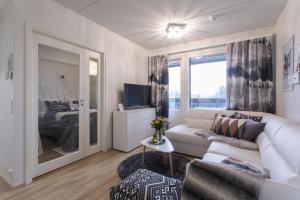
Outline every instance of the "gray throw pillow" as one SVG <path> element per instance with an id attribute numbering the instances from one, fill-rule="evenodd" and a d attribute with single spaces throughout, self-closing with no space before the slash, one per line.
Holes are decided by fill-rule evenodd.
<path id="1" fill-rule="evenodd" d="M 240 139 L 243 139 L 248 141 L 252 141 L 254 142 L 255 140 L 262 131 L 263 133 L 266 123 L 262 123 L 251 120 L 250 120 L 246 122 L 244 126 L 244 130 L 242 135 Z"/>

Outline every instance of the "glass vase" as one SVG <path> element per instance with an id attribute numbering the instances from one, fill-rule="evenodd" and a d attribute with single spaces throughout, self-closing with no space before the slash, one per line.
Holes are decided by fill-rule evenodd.
<path id="1" fill-rule="evenodd" d="M 156 130 L 154 136 L 153 134 L 152 142 L 155 144 L 160 144 L 162 141 L 162 130 Z"/>

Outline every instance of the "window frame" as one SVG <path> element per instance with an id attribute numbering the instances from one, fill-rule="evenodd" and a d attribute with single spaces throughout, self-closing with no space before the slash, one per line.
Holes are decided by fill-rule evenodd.
<path id="1" fill-rule="evenodd" d="M 181 81 L 182 77 L 181 73 L 182 75 L 182 58 L 178 57 L 174 58 L 172 58 L 168 60 L 168 68 L 170 68 L 179 67 L 180 75 L 180 91 L 179 89 L 180 93 L 179 98 L 180 99 L 180 103 L 179 108 L 170 108 L 170 105 L 169 107 L 169 111 L 178 111 L 182 110 L 182 86 Z M 168 94 L 170 91 L 171 90 L 168 90 Z M 170 77 L 169 78 L 170 80 Z M 170 97 L 169 98 L 170 100 Z"/>
<path id="2" fill-rule="evenodd" d="M 202 111 L 213 110 L 216 112 L 221 112 L 225 110 L 220 108 L 216 109 L 208 108 L 202 108 L 192 109 L 190 108 L 189 93 L 190 84 L 189 69 L 189 58 L 192 57 L 202 56 L 216 54 L 227 54 L 227 45 L 218 45 L 211 47 L 198 45 L 195 50 L 191 50 L 185 51 L 185 49 L 178 53 L 171 53 L 167 56 L 169 60 L 177 59 L 181 59 L 180 66 L 181 70 L 180 79 L 180 92 L 181 90 L 180 97 L 180 110 L 169 109 L 169 119 L 172 123 L 172 126 L 180 123 L 184 122 L 185 118 L 191 117 L 192 118 L 202 113 Z"/>
<path id="3" fill-rule="evenodd" d="M 227 60 L 227 54 L 223 52 L 221 53 L 204 53 L 200 55 L 194 54 L 195 55 L 190 55 L 187 60 L 188 64 L 187 63 L 188 73 L 188 98 L 187 104 L 188 102 L 188 110 L 192 111 L 197 110 L 225 110 L 227 102 L 226 101 L 226 95 L 225 98 L 225 108 L 217 107 L 192 107 L 191 86 L 192 88 L 191 79 L 191 69 L 192 65 L 208 63 L 222 62 Z M 192 61 L 192 59 L 196 58 L 196 60 L 198 56 L 199 61 Z M 225 86 L 225 89 L 227 89 L 227 83 Z"/>

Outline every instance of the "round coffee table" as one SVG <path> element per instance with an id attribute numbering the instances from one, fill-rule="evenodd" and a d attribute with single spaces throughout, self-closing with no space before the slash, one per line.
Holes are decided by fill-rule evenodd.
<path id="1" fill-rule="evenodd" d="M 174 152 L 174 148 L 172 144 L 168 138 L 164 136 L 162 137 L 165 141 L 165 143 L 156 145 L 151 143 L 152 139 L 152 137 L 147 138 L 141 141 L 141 145 L 143 146 L 142 161 L 142 167 L 144 164 L 144 156 L 146 149 L 147 148 L 158 151 L 165 153 L 167 153 L 169 158 L 170 174 L 172 177 L 173 175 L 173 169 L 172 156 L 172 152 Z"/>

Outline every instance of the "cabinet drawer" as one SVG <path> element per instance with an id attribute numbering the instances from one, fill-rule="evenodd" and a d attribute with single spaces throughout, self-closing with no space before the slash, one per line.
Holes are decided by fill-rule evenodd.
<path id="1" fill-rule="evenodd" d="M 134 122 L 136 122 L 142 120 L 153 120 L 155 118 L 155 114 L 154 110 L 149 110 L 151 111 L 147 111 L 141 112 L 143 111 L 129 113 L 128 116 L 128 121 L 129 123 Z"/>

